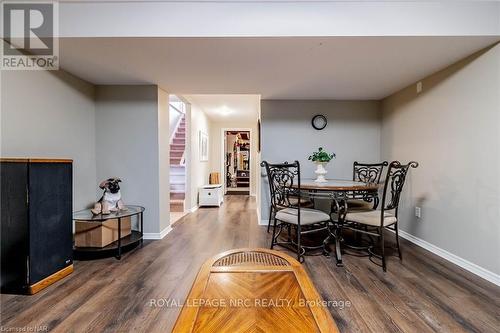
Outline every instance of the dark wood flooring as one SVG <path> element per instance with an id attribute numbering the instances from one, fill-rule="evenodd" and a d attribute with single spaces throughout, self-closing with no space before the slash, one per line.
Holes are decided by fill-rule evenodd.
<path id="1" fill-rule="evenodd" d="M 227 196 L 222 208 L 203 208 L 182 218 L 167 237 L 160 241 L 146 242 L 143 248 L 127 254 L 119 262 L 113 258 L 75 262 L 75 273 L 33 296 L 1 295 L 1 330 L 28 327 L 42 329 L 46 326 L 49 332 L 170 332 L 181 307 L 169 307 L 162 303 L 167 299 L 180 303 L 185 299 L 202 263 L 215 254 L 229 249 L 241 247 L 268 247 L 270 237 L 263 226 L 258 226 L 254 199 L 247 196 Z M 402 241 L 404 262 L 394 257 L 389 257 L 387 274 L 363 257 L 344 256 L 345 268 L 335 267 L 332 259 L 321 256 L 307 257 L 304 265 L 324 300 L 350 302 L 350 306 L 329 308 L 341 332 L 500 332 L 500 288 L 477 277 L 408 242 Z M 152 306 L 153 299 L 157 306 Z"/>

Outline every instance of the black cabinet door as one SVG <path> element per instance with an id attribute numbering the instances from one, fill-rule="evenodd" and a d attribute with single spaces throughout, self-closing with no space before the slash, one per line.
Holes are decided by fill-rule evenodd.
<path id="1" fill-rule="evenodd" d="M 30 268 L 30 284 L 35 283 L 60 270 L 72 263 L 72 163 L 56 163 L 30 163 L 29 170 L 29 202 L 30 248 L 29 252 Z"/>
<path id="2" fill-rule="evenodd" d="M 0 167 L 0 174 L 1 190 L 0 195 L 1 201 L 0 205 L 1 259 L 1 289 L 4 291 L 20 291 L 27 283 L 27 276 L 28 238 L 28 206 L 27 202 L 28 174 L 28 163 L 10 162 L 1 162 Z"/>

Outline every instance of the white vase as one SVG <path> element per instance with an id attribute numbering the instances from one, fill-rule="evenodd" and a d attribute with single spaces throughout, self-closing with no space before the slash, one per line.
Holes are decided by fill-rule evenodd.
<path id="1" fill-rule="evenodd" d="M 327 162 L 316 162 L 317 167 L 315 171 L 317 177 L 315 180 L 315 182 L 327 182 L 326 178 L 325 180 L 325 176 L 327 173 L 327 169 L 326 171 L 325 166 L 329 163 Z"/>

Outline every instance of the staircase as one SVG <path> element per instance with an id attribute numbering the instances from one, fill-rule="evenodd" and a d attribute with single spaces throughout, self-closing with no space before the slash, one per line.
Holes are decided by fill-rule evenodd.
<path id="1" fill-rule="evenodd" d="M 179 124 L 175 131 L 170 147 L 170 212 L 184 212 L 185 196 L 185 183 L 186 175 L 185 164 L 183 159 L 186 145 L 186 126 L 185 115 L 183 115 Z"/>

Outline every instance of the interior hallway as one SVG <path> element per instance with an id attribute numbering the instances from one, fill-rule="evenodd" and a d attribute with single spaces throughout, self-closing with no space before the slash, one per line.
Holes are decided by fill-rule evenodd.
<path id="1" fill-rule="evenodd" d="M 268 247 L 270 237 L 263 226 L 258 226 L 255 199 L 248 196 L 227 196 L 221 208 L 202 208 L 184 217 L 173 226 L 173 231 L 161 241 L 146 242 L 143 249 L 126 254 L 121 261 L 111 258 L 90 262 L 76 261 L 73 274 L 33 296 L 1 295 L 1 310 L 2 322 L 5 327 L 47 326 L 49 332 L 80 332 L 84 331 L 105 332 L 170 332 L 181 307 L 168 307 L 158 300 L 167 299 L 183 302 L 203 262 L 210 257 L 225 250 L 242 247 Z M 389 257 L 388 272 L 384 274 L 381 268 L 368 262 L 367 258 L 344 256 L 345 268 L 336 268 L 332 259 L 321 256 L 306 257 L 304 265 L 325 301 L 350 301 L 350 307 L 331 307 L 330 310 L 341 332 L 493 332 L 498 329 L 498 319 L 500 315 L 500 295 L 495 286 L 403 240 L 403 261 L 401 265 L 396 257 Z M 151 306 L 152 299 L 158 306 Z"/>

